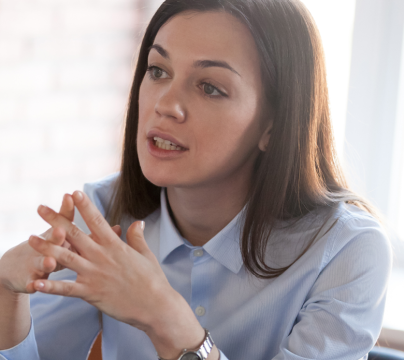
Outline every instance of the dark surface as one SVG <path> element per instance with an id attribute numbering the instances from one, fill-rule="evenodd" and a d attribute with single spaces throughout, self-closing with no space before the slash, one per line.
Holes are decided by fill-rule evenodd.
<path id="1" fill-rule="evenodd" d="M 404 352 L 392 349 L 381 347 L 377 347 L 376 345 L 369 353 L 368 360 L 404 360 Z"/>

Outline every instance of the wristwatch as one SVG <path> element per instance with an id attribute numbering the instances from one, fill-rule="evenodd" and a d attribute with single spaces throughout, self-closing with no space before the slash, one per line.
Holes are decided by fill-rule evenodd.
<path id="1" fill-rule="evenodd" d="M 204 342 L 202 344 L 199 349 L 193 350 L 184 349 L 182 354 L 181 355 L 178 359 L 179 360 L 206 360 L 212 349 L 214 344 L 213 340 L 211 337 L 210 333 L 206 328 L 205 330 L 205 334 L 206 334 Z M 158 359 L 161 360 L 167 360 L 162 358 L 157 354 Z"/>

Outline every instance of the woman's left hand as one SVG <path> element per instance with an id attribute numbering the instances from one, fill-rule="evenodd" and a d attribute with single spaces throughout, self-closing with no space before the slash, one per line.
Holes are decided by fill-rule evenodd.
<path id="1" fill-rule="evenodd" d="M 204 331 L 183 297 L 171 287 L 157 259 L 148 246 L 143 236 L 144 221 L 136 221 L 128 228 L 126 236 L 127 244 L 119 238 L 98 210 L 84 193 L 77 191 L 73 194 L 74 202 L 92 234 L 91 238 L 85 234 L 68 220 L 48 207 L 40 206 L 37 213 L 54 228 L 55 236 L 64 236 L 77 249 L 78 254 L 34 236 L 30 237 L 29 244 L 37 251 L 44 255 L 54 257 L 57 262 L 77 273 L 76 282 L 70 282 L 47 280 L 36 280 L 34 286 L 37 291 L 52 294 L 80 298 L 93 305 L 106 314 L 118 320 L 129 324 L 145 332 L 151 339 L 161 356 L 175 356 L 183 348 L 189 348 L 190 341 L 197 345 L 204 338 Z M 177 337 L 170 339 L 170 335 L 178 326 Z M 185 335 L 179 337 L 179 333 Z"/>

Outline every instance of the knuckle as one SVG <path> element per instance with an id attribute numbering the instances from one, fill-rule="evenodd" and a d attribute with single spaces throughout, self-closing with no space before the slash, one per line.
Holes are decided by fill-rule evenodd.
<path id="1" fill-rule="evenodd" d="M 55 289 L 54 284 L 51 282 L 47 282 L 46 286 L 48 294 L 49 293 L 54 293 Z"/>
<path id="2" fill-rule="evenodd" d="M 48 216 L 49 219 L 51 220 L 55 220 L 57 218 L 58 214 L 54 211 L 52 209 L 48 209 L 50 210 Z"/>
<path id="3" fill-rule="evenodd" d="M 63 290 L 62 290 L 65 295 L 71 295 L 73 292 L 73 283 L 71 282 L 64 282 L 63 285 Z"/>
<path id="4" fill-rule="evenodd" d="M 53 266 L 48 262 L 48 264 L 46 264 L 46 257 L 42 257 L 41 264 L 41 265 L 40 269 L 45 272 L 48 272 L 52 270 Z"/>
<path id="5" fill-rule="evenodd" d="M 101 214 L 97 214 L 93 216 L 91 220 L 92 223 L 97 226 L 101 226 L 103 224 L 104 220 L 103 216 Z"/>
<path id="6" fill-rule="evenodd" d="M 69 264 L 73 262 L 75 260 L 75 256 L 77 256 L 72 252 L 73 251 L 68 250 L 64 251 L 62 256 L 62 260 L 65 264 Z"/>
<path id="7" fill-rule="evenodd" d="M 154 280 L 149 282 L 149 289 L 147 290 L 151 291 L 149 292 L 155 296 L 161 296 L 161 288 L 162 290 L 161 282 L 159 281 Z"/>
<path id="8" fill-rule="evenodd" d="M 74 238 L 78 238 L 79 237 L 81 233 L 80 229 L 76 226 L 72 226 L 69 232 L 69 235 Z"/>
<path id="9" fill-rule="evenodd" d="M 55 226 L 57 227 L 53 227 L 51 230 L 51 238 L 57 237 L 59 234 L 57 233 L 60 233 L 61 229 L 62 228 Z"/>
<path id="10" fill-rule="evenodd" d="M 47 253 L 50 251 L 48 242 L 43 240 L 44 239 L 36 239 L 36 243 L 39 250 L 44 252 Z"/>

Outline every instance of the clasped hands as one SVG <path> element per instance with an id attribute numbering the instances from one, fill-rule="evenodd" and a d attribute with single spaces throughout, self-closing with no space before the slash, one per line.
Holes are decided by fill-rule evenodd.
<path id="1" fill-rule="evenodd" d="M 120 239 L 121 231 L 119 227 L 111 228 L 102 215 L 83 192 L 77 191 L 70 196 L 91 232 L 91 236 L 85 234 L 64 216 L 45 206 L 38 207 L 39 214 L 52 228 L 47 240 L 34 235 L 29 238 L 29 246 L 44 256 L 43 263 L 54 269 L 56 265 L 70 269 L 77 273 L 76 282 L 58 281 L 46 279 L 33 280 L 27 287 L 40 292 L 83 299 L 111 317 L 131 325 L 145 332 L 150 338 L 161 356 L 173 357 L 183 349 L 198 345 L 204 337 L 204 332 L 184 298 L 171 287 L 157 259 L 147 245 L 143 235 L 144 222 L 138 221 L 131 224 L 126 233 L 127 244 Z M 177 334 L 184 334 L 183 338 L 169 338 L 175 328 Z"/>

